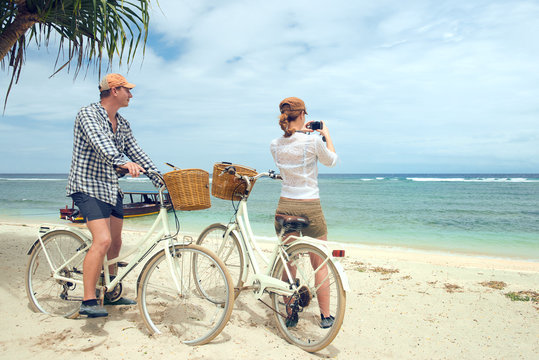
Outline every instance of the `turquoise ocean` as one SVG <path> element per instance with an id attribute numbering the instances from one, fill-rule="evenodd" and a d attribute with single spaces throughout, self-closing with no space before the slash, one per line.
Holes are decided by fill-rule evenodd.
<path id="1" fill-rule="evenodd" d="M 434 252 L 529 260 L 539 262 L 539 174 L 321 174 L 319 180 L 321 199 L 328 226 L 330 240 L 357 246 L 375 246 Z M 7 222 L 52 223 L 66 223 L 59 219 L 59 208 L 71 205 L 71 199 L 65 197 L 67 174 L 0 174 L 0 220 Z M 269 179 L 261 179 L 256 183 L 248 203 L 250 218 L 255 234 L 263 240 L 274 239 L 273 217 L 280 191 L 280 182 Z M 207 226 L 216 222 L 228 222 L 234 214 L 233 202 L 212 198 L 212 207 L 206 210 L 187 212 L 177 212 L 181 225 L 181 231 L 198 234 Z M 120 179 L 121 188 L 126 191 L 154 189 L 147 177 Z M 156 216 L 125 219 L 125 229 L 143 230 L 150 226 Z M 171 223 L 174 216 L 170 213 Z"/>

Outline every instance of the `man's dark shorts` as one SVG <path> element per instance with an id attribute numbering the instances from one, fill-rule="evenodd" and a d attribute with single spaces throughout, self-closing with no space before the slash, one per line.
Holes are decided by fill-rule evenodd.
<path id="1" fill-rule="evenodd" d="M 114 206 L 83 193 L 78 192 L 70 195 L 74 201 L 76 206 L 79 208 L 82 215 L 86 221 L 109 218 L 111 215 L 122 220 L 124 216 L 123 207 L 123 200 L 119 193 L 118 195 L 116 205 Z"/>

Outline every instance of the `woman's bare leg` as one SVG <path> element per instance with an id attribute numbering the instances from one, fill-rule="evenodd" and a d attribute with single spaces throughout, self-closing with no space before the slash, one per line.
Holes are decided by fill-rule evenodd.
<path id="1" fill-rule="evenodd" d="M 315 284 L 318 288 L 317 292 L 317 296 L 321 313 L 325 317 L 330 316 L 330 286 L 328 276 L 328 270 L 327 265 L 323 265 L 315 274 Z M 318 269 L 322 263 L 322 259 L 314 254 L 310 254 L 311 264 L 314 270 Z M 327 234 L 317 239 L 328 241 L 327 240 Z"/>

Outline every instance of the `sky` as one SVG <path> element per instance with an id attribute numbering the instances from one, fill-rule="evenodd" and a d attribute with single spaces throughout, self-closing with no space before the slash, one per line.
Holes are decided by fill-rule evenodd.
<path id="1" fill-rule="evenodd" d="M 152 7 L 149 39 L 143 56 L 140 50 L 132 66 L 114 63 L 107 72 L 120 72 L 136 85 L 129 107 L 119 110 L 130 122 L 138 142 L 163 172 L 167 170 L 164 161 L 182 168 L 200 168 L 211 171 L 214 162 L 227 161 L 252 167 L 262 171 L 275 168 L 269 149 L 270 140 L 283 135 L 278 123 L 278 104 L 284 97 L 295 96 L 305 100 L 309 120 L 323 120 L 330 132 L 340 161 L 335 168 L 319 167 L 320 173 L 539 173 L 539 1 L 503 0 L 408 0 L 259 1 L 255 0 L 158 0 Z M 53 45 L 29 48 L 19 83 L 12 89 L 5 112 L 0 118 L 0 173 L 67 173 L 71 162 L 73 122 L 80 108 L 98 100 L 99 74 L 92 68 L 79 74 L 64 71 L 52 77 L 57 50 Z M 10 76 L 5 68 L 0 70 L 0 99 L 3 103 Z"/>

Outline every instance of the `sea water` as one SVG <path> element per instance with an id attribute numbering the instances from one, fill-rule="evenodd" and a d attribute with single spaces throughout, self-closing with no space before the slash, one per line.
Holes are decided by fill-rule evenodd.
<path id="1" fill-rule="evenodd" d="M 366 245 L 498 257 L 539 261 L 539 174 L 339 174 L 321 174 L 319 180 L 321 200 L 327 223 L 329 240 L 360 246 Z M 63 222 L 59 218 L 59 208 L 71 205 L 71 198 L 65 198 L 66 174 L 0 174 L 0 220 L 22 222 Z M 280 182 L 264 178 L 257 181 L 248 202 L 249 215 L 255 235 L 264 240 L 274 239 L 273 217 L 280 191 Z M 196 235 L 209 225 L 216 222 L 226 223 L 232 219 L 237 203 L 212 197 L 212 207 L 206 210 L 177 213 L 183 232 Z M 121 179 L 120 186 L 124 191 L 152 190 L 153 186 L 147 178 Z M 152 223 L 156 216 L 146 216 L 124 220 L 126 229 L 146 230 Z M 169 215 L 172 225 L 174 216 L 171 211 Z"/>

